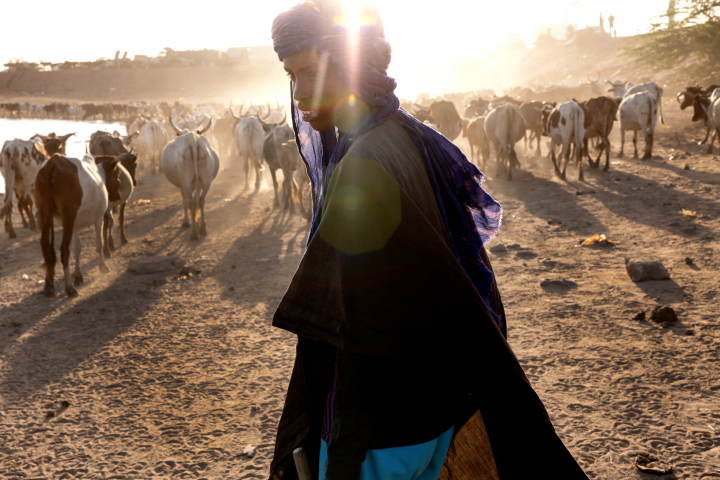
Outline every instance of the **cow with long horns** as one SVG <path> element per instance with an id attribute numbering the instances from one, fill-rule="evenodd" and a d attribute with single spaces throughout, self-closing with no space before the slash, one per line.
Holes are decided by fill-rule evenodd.
<path id="1" fill-rule="evenodd" d="M 193 132 L 186 129 L 182 130 L 178 129 L 170 116 L 169 121 L 178 136 L 167 144 L 162 152 L 161 165 L 162 172 L 171 183 L 180 189 L 183 201 L 184 216 L 183 227 L 192 229 L 191 240 L 196 240 L 201 236 L 207 236 L 207 231 L 204 207 L 206 197 L 212 182 L 219 172 L 219 159 L 217 154 L 212 148 L 207 138 L 202 135 L 212 127 L 212 117 L 206 127 Z M 198 228 L 197 215 L 200 210 L 200 224 Z M 190 218 L 187 217 L 190 209 Z"/>

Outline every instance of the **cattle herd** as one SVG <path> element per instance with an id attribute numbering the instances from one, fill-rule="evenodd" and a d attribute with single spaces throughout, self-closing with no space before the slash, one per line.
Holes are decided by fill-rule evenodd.
<path id="1" fill-rule="evenodd" d="M 436 99 L 422 98 L 413 103 L 405 102 L 403 107 L 421 121 L 432 126 L 453 141 L 462 133 L 470 145 L 470 159 L 484 170 L 488 167 L 492 150 L 495 154 L 498 175 L 505 175 L 511 181 L 514 168 L 520 165 L 514 144 L 524 139 L 526 143 L 536 142 L 535 155 L 542 156 L 540 138 L 544 136 L 550 138 L 550 150 L 548 154 L 559 177 L 565 179 L 568 161 L 573 157 L 577 166 L 579 179 L 583 179 L 581 159 L 586 156 L 591 167 L 598 169 L 601 155 L 605 153 L 604 171 L 609 170 L 610 146 L 609 135 L 616 120 L 620 121 L 621 145 L 618 157 L 624 156 L 625 131 L 633 131 L 634 158 L 638 158 L 637 139 L 639 131 L 646 142 L 642 160 L 651 159 L 655 128 L 658 121 L 665 126 L 662 109 L 663 88 L 652 82 L 635 85 L 628 82 L 606 81 L 607 88 L 597 80 L 588 79 L 586 83 L 576 86 L 561 85 L 543 89 L 513 88 L 506 90 L 504 96 L 498 97 L 491 91 L 449 95 Z M 702 121 L 708 130 L 702 144 L 708 143 L 708 153 L 712 153 L 713 143 L 720 134 L 720 86 L 712 85 L 708 87 L 691 86 L 677 96 L 681 109 L 693 106 L 693 122 Z M 593 161 L 589 144 L 593 145 L 599 153 Z M 559 155 L 554 154 L 556 146 L 560 147 Z M 463 119 L 457 112 L 464 111 Z"/>
<path id="2" fill-rule="evenodd" d="M 282 107 L 209 104 L 194 106 L 181 102 L 153 104 L 143 102 L 124 104 L 63 104 L 1 103 L 0 114 L 10 118 L 52 118 L 125 122 L 126 133 L 97 131 L 91 135 L 82 160 L 65 156 L 66 141 L 75 133 L 36 135 L 27 140 L 15 139 L 4 143 L 0 157 L 6 192 L 0 214 L 10 238 L 16 237 L 11 218 L 14 198 L 24 227 L 36 230 L 35 205 L 41 232 L 41 246 L 46 268 L 45 295 L 54 296 L 55 256 L 53 222 L 56 218 L 64 228 L 60 249 L 67 295 L 77 295 L 74 286 L 83 281 L 79 266 L 80 244 L 77 229 L 94 225 L 100 271 L 108 270 L 104 259 L 113 255 L 113 212 L 119 212 L 120 242 L 127 243 L 124 214 L 141 170 L 153 175 L 159 169 L 171 184 L 180 189 L 184 214 L 183 227 L 190 228 L 192 241 L 206 235 L 205 202 L 209 187 L 220 171 L 220 161 L 238 155 L 244 168 L 244 188 L 248 189 L 254 172 L 254 190 L 259 189 L 265 165 L 269 167 L 274 189 L 274 205 L 295 214 L 295 198 L 299 201 L 300 215 L 310 219 L 309 180 L 301 163 L 293 130 Z M 490 90 L 432 98 L 423 95 L 414 102 L 402 101 L 403 109 L 453 141 L 462 134 L 470 145 L 470 160 L 485 170 L 494 151 L 498 176 L 512 180 L 513 169 L 521 165 L 514 145 L 521 140 L 542 157 L 541 137 L 550 138 L 549 152 L 556 174 L 564 180 L 568 163 L 574 158 L 580 181 L 583 177 L 582 160 L 586 156 L 591 168 L 599 168 L 601 155 L 605 153 L 604 171 L 608 171 L 611 147 L 609 137 L 615 121 L 619 119 L 621 138 L 620 157 L 624 155 L 625 131 L 633 131 L 634 158 L 638 158 L 637 138 L 640 131 L 645 141 L 643 160 L 651 159 L 655 126 L 658 121 L 665 126 L 662 109 L 663 88 L 652 82 L 640 84 L 607 81 L 609 90 L 596 79 L 577 86 L 557 86 L 545 89 L 512 88 L 499 98 Z M 676 96 L 682 110 L 693 107 L 693 122 L 703 122 L 707 129 L 704 141 L 710 153 L 720 132 L 720 85 L 691 86 Z M 72 281 L 69 274 L 70 246 L 76 258 Z M 280 191 L 276 174 L 279 169 L 284 175 Z M 598 152 L 594 161 L 591 156 L 591 146 Z"/>
<path id="3" fill-rule="evenodd" d="M 66 293 L 70 296 L 78 294 L 74 287 L 83 281 L 79 265 L 80 245 L 77 229 L 94 226 L 100 271 L 108 271 L 104 259 L 111 257 L 115 245 L 113 240 L 114 212 L 119 212 L 120 241 L 126 244 L 125 219 L 126 209 L 140 172 L 155 173 L 160 170 L 171 184 L 179 189 L 182 197 L 184 216 L 182 226 L 191 229 L 191 241 L 206 236 L 205 200 L 212 182 L 220 172 L 220 158 L 238 153 L 245 164 L 245 188 L 249 187 L 249 177 L 255 172 L 255 190 L 260 187 L 264 163 L 269 166 L 275 191 L 274 205 L 295 214 L 295 197 L 299 200 L 300 214 L 309 219 L 309 181 L 301 164 L 293 130 L 287 123 L 287 116 L 279 106 L 226 107 L 225 115 L 216 115 L 212 105 L 189 106 L 177 103 L 167 109 L 167 117 L 163 118 L 166 105 L 132 105 L 123 110 L 102 106 L 99 111 L 105 120 L 118 120 L 117 112 L 133 112 L 123 118 L 127 133 L 96 131 L 87 141 L 86 154 L 80 159 L 65 156 L 66 143 L 74 133 L 60 136 L 55 133 L 5 141 L 0 156 L 6 194 L 0 212 L 6 231 L 11 238 L 17 237 L 12 222 L 14 198 L 24 226 L 33 230 L 37 228 L 36 213 L 41 232 L 40 242 L 46 268 L 45 295 L 54 296 L 54 270 L 56 262 L 54 243 L 54 219 L 58 220 L 63 230 L 60 252 L 63 267 Z M 4 104 L 0 107 L 13 116 L 23 116 L 28 110 L 62 118 L 63 113 L 73 114 L 73 108 L 36 109 Z M 70 247 L 75 255 L 75 268 L 71 279 L 69 269 Z M 283 172 L 282 192 L 278 193 L 277 169 Z M 82 105 L 83 116 L 97 107 Z"/>

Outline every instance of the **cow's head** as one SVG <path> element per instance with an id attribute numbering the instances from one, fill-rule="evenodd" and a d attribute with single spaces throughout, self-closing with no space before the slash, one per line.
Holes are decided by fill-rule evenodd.
<path id="1" fill-rule="evenodd" d="M 137 168 L 137 155 L 134 154 L 132 149 L 129 153 L 125 153 L 114 157 L 119 160 L 122 166 L 127 170 L 131 177 L 133 184 L 133 186 L 137 186 L 136 174 Z"/>
<path id="2" fill-rule="evenodd" d="M 699 94 L 689 90 L 693 87 L 688 87 L 687 91 L 679 93 L 676 98 L 680 106 L 681 110 L 683 110 L 690 106 L 694 103 L 695 99 Z"/>
<path id="3" fill-rule="evenodd" d="M 708 117 L 707 115 L 707 111 L 711 103 L 710 99 L 701 95 L 695 95 L 693 102 L 693 106 L 694 112 L 692 120 L 694 122 L 701 121 L 706 121 Z"/>
<path id="4" fill-rule="evenodd" d="M 116 202 L 121 199 L 121 195 L 120 191 L 121 185 L 119 164 L 119 160 L 115 157 L 111 156 L 99 156 L 95 158 L 96 165 L 104 172 L 105 184 L 108 195 L 109 202 Z"/>

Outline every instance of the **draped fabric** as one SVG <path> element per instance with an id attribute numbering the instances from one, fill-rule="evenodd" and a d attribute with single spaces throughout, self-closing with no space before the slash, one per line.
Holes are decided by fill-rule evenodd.
<path id="1" fill-rule="evenodd" d="M 315 50 L 349 87 L 360 98 L 370 107 L 370 115 L 341 136 L 334 130 L 317 132 L 303 120 L 296 103 L 292 102 L 292 118 L 298 146 L 311 180 L 313 201 L 313 219 L 308 243 L 315 234 L 320 223 L 327 184 L 335 168 L 356 138 L 372 129 L 382 120 L 391 117 L 405 129 L 425 160 L 426 168 L 449 238 L 452 251 L 486 304 L 495 278 L 480 257 L 481 247 L 496 235 L 501 223 L 502 208 L 482 187 L 483 175 L 452 142 L 400 109 L 398 97 L 394 93 L 397 83 L 386 74 L 391 58 L 391 47 L 385 39 L 383 25 L 374 10 L 361 10 L 358 30 L 349 31 L 344 14 L 332 1 L 317 0 L 293 7 L 276 18 L 272 27 L 274 48 L 280 60 L 299 51 Z M 500 316 L 493 314 L 495 321 L 502 327 Z"/>

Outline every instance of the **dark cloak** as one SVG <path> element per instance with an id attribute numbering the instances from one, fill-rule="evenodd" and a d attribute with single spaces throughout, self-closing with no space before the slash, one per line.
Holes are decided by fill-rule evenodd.
<path id="1" fill-rule="evenodd" d="M 273 319 L 273 325 L 298 334 L 297 354 L 278 431 L 269 478 L 283 470 L 283 480 L 297 479 L 291 453 L 297 446 L 304 446 L 315 476 L 325 400 L 329 389 L 335 349 L 386 358 L 451 360 L 457 367 L 454 373 L 466 395 L 457 409 L 454 438 L 443 469 L 442 479 L 478 479 L 494 463 L 501 480 L 525 478 L 537 470 L 560 479 L 587 479 L 555 432 L 542 402 L 532 388 L 492 314 L 449 247 L 444 229 L 432 207 L 421 203 L 433 193 L 417 196 L 404 163 L 413 147 L 409 137 L 379 141 L 379 137 L 398 134 L 391 118 L 357 139 L 333 173 L 324 201 L 322 220 Z M 505 317 L 497 286 L 493 284 L 489 305 L 496 314 Z M 492 268 L 483 247 L 480 252 L 485 265 Z"/>

